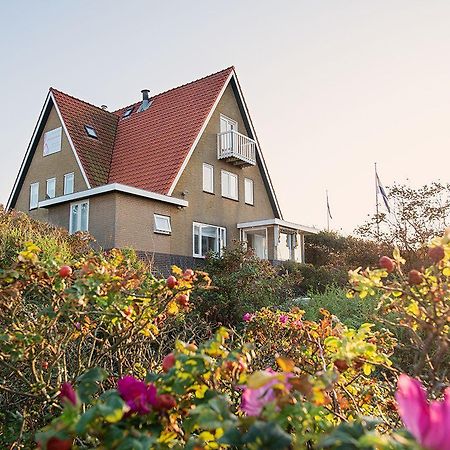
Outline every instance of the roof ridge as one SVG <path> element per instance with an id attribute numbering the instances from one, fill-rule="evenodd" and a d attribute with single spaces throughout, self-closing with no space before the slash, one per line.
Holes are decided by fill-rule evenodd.
<path id="1" fill-rule="evenodd" d="M 226 68 L 205 76 L 199 78 L 189 82 L 183 84 L 152 95 L 150 98 L 153 98 L 184 87 L 203 80 L 216 75 L 223 72 L 230 71 L 230 70 L 235 71 L 235 66 L 233 65 Z M 111 112 L 111 113 L 115 114 L 120 111 L 124 109 L 129 109 L 127 108 L 133 107 L 140 103 L 140 101 L 133 103 L 126 106 L 121 107 Z"/>
<path id="2" fill-rule="evenodd" d="M 56 92 L 60 94 L 64 95 L 89 106 L 97 109 L 100 111 L 110 114 L 115 115 L 114 112 L 106 110 L 100 107 L 90 103 L 84 100 L 78 98 L 52 87 L 51 87 L 48 89 L 52 92 Z"/>

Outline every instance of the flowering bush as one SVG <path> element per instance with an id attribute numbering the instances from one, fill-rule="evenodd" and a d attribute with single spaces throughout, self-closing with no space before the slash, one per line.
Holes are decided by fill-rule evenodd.
<path id="1" fill-rule="evenodd" d="M 145 374 L 145 369 L 157 363 L 158 348 L 151 345 L 162 330 L 166 330 L 184 312 L 190 309 L 189 296 L 194 287 L 207 286 L 210 279 L 204 274 L 176 269 L 170 281 L 154 279 L 146 267 L 130 255 L 114 250 L 107 254 L 90 252 L 63 265 L 57 257 L 40 259 L 41 249 L 33 243 L 27 243 L 17 257 L 17 262 L 8 268 L 0 268 L 0 394 L 0 432 L 0 443 L 28 438 L 26 434 L 49 421 L 56 408 L 55 396 L 62 382 L 72 381 L 89 368 L 98 366 L 109 371 L 112 377 L 119 377 L 126 373 Z"/>
<path id="2" fill-rule="evenodd" d="M 228 331 L 222 328 L 213 339 L 199 347 L 179 342 L 163 372 L 148 372 L 145 382 L 128 375 L 118 380 L 117 387 L 94 397 L 94 391 L 106 377 L 105 373 L 94 370 L 80 377 L 77 382 L 78 397 L 84 401 L 85 409 L 76 401 L 65 401 L 63 413 L 45 430 L 36 436 L 41 448 L 54 448 L 55 442 L 70 448 L 75 445 L 113 449 L 160 449 L 177 448 L 200 449 L 235 448 L 261 449 L 346 448 L 401 449 L 414 448 L 415 443 L 404 434 L 379 435 L 374 428 L 374 423 L 366 419 L 344 422 L 336 428 L 340 421 L 305 392 L 305 382 L 301 370 L 286 358 L 278 358 L 278 372 L 271 369 L 249 372 L 252 352 L 247 346 L 238 351 L 230 351 L 227 345 Z M 330 392 L 320 377 L 310 377 L 312 390 Z"/>
<path id="3" fill-rule="evenodd" d="M 408 338 L 403 344 L 402 368 L 414 376 L 420 376 L 437 395 L 443 387 L 449 384 L 450 344 L 450 228 L 443 237 L 434 239 L 429 246 L 428 257 L 431 265 L 420 270 L 414 269 L 405 274 L 403 268 L 405 261 L 396 248 L 392 258 L 383 255 L 379 263 L 380 268 L 350 271 L 350 280 L 352 288 L 348 296 L 359 295 L 362 299 L 369 295 L 376 295 L 380 297 L 378 312 L 380 320 L 396 328 L 403 329 Z"/>

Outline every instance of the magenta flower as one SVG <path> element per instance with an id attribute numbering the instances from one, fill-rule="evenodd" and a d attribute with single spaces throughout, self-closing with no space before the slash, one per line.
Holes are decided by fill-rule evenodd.
<path id="1" fill-rule="evenodd" d="M 241 400 L 241 410 L 249 416 L 258 416 L 261 412 L 266 404 L 275 400 L 277 395 L 275 385 L 278 385 L 278 389 L 283 384 L 285 389 L 290 389 L 291 385 L 287 381 L 290 374 L 281 374 L 276 372 L 271 369 L 267 369 L 262 373 L 267 376 L 267 381 L 263 386 L 254 389 L 247 387 L 244 388 Z"/>
<path id="2" fill-rule="evenodd" d="M 396 398 L 398 405 L 398 411 L 405 425 L 408 430 L 422 446 L 429 450 L 450 450 L 450 388 L 446 388 L 444 400 L 428 402 L 425 390 L 422 385 L 418 380 L 411 378 L 405 374 L 401 374 L 398 380 L 398 388 L 396 394 Z"/>
<path id="3" fill-rule="evenodd" d="M 78 402 L 77 395 L 73 387 L 70 383 L 66 382 L 61 385 L 61 387 L 59 397 L 62 402 L 67 402 L 72 404 L 73 405 L 77 405 Z"/>
<path id="4" fill-rule="evenodd" d="M 252 320 L 254 316 L 253 314 L 249 313 L 245 313 L 243 316 L 242 320 L 246 322 L 248 322 Z"/>
<path id="5" fill-rule="evenodd" d="M 156 387 L 152 384 L 148 384 L 131 376 L 126 376 L 118 381 L 118 391 L 120 395 L 130 409 L 130 412 L 135 412 L 139 414 L 147 414 L 155 404 L 157 393 Z"/>
<path id="6" fill-rule="evenodd" d="M 289 318 L 288 317 L 288 316 L 283 314 L 283 316 L 282 314 L 279 318 L 279 320 L 282 324 L 286 324 L 287 323 Z"/>

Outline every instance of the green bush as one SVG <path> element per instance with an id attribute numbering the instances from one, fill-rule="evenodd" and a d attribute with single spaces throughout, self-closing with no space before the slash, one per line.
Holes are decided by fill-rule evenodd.
<path id="1" fill-rule="evenodd" d="M 277 305 L 294 296 L 294 288 L 301 283 L 301 276 L 299 272 L 289 273 L 278 266 L 274 266 L 268 261 L 259 259 L 251 251 L 247 251 L 241 247 L 233 249 L 225 249 L 222 256 L 213 255 L 206 258 L 204 270 L 210 275 L 213 287 L 207 291 L 199 293 L 194 293 L 193 303 L 195 307 L 195 313 L 206 319 L 213 327 L 219 324 L 231 326 L 241 323 L 243 315 L 248 312 L 252 312 L 263 307 Z"/>

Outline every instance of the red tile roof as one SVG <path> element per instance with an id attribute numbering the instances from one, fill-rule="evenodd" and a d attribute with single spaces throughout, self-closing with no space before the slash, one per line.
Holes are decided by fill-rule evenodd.
<path id="1" fill-rule="evenodd" d="M 72 140 L 91 187 L 107 184 L 112 159 L 114 143 L 118 121 L 118 117 L 112 113 L 63 93 L 53 88 L 50 89 L 53 95 L 69 134 Z M 98 138 L 96 139 L 88 136 L 84 126 L 87 125 L 92 126 L 96 131 Z"/>
<path id="2" fill-rule="evenodd" d="M 146 111 L 136 112 L 141 102 L 134 104 L 133 114 L 126 118 L 121 117 L 128 106 L 113 113 L 106 111 L 53 89 L 51 89 L 87 176 L 92 187 L 113 182 L 120 183 L 158 193 L 167 194 L 225 83 L 234 69 L 230 67 L 217 73 L 151 97 L 151 105 Z M 83 125 L 92 125 L 97 132 L 98 140 L 88 137 Z"/>

